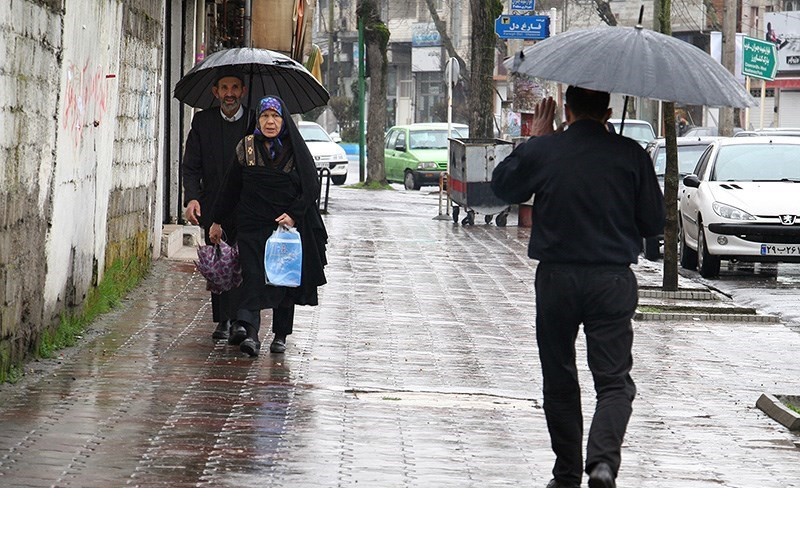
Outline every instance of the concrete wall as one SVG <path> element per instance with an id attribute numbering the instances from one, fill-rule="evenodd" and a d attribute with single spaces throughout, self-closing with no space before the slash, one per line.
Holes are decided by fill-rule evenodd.
<path id="1" fill-rule="evenodd" d="M 0 375 L 19 362 L 37 346 L 42 331 L 55 324 L 60 313 L 78 311 L 91 287 L 100 282 L 107 267 L 117 258 L 137 257 L 147 262 L 158 252 L 161 227 L 161 170 L 160 129 L 163 23 L 163 2 L 151 0 L 4 0 L 0 6 L 0 56 L 9 59 L 0 63 L 0 304 Z"/>

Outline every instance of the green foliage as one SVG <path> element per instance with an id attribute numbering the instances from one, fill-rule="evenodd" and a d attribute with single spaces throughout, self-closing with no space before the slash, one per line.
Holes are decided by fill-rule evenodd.
<path id="1" fill-rule="evenodd" d="M 337 120 L 340 128 L 340 135 L 343 142 L 359 142 L 359 132 L 358 128 L 359 114 L 358 102 L 357 98 L 351 98 L 343 96 L 335 96 L 330 99 L 329 105 Z M 352 94 L 358 95 L 358 83 L 356 79 L 352 84 L 351 89 Z"/>
<path id="2" fill-rule="evenodd" d="M 4 382 L 6 381 L 14 383 L 19 379 L 20 370 L 16 366 L 12 366 L 10 359 L 11 357 L 10 353 L 4 347 L 0 345 L 0 382 Z"/>
<path id="3" fill-rule="evenodd" d="M 39 358 L 49 358 L 58 349 L 75 345 L 77 340 L 86 327 L 100 315 L 118 306 L 124 296 L 139 283 L 149 269 L 149 263 L 135 257 L 126 262 L 118 258 L 106 271 L 105 275 L 99 285 L 90 290 L 80 312 L 74 313 L 62 313 L 57 327 L 44 333 L 39 345 L 38 354 Z"/>
<path id="4" fill-rule="evenodd" d="M 492 0 L 490 7 L 490 16 L 491 20 L 494 20 L 502 14 L 504 10 L 504 3 L 500 0 Z"/>

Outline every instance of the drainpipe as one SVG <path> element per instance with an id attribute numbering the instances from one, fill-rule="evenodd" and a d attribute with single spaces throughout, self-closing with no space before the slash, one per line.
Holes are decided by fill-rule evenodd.
<path id="1" fill-rule="evenodd" d="M 205 58 L 205 0 L 196 0 L 195 7 L 195 65 Z"/>
<path id="2" fill-rule="evenodd" d="M 245 0 L 243 27 L 244 29 L 244 43 L 243 43 L 245 47 L 252 47 L 251 36 L 252 12 L 252 4 L 251 0 Z"/>

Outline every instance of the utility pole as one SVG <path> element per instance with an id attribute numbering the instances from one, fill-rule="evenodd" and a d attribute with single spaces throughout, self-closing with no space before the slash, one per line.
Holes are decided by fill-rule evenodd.
<path id="1" fill-rule="evenodd" d="M 334 0 L 328 0 L 328 16 L 329 20 L 328 35 L 328 54 L 327 77 L 327 89 L 331 95 L 336 95 L 337 92 L 333 86 L 334 80 L 334 70 L 333 65 L 335 56 L 334 47 Z"/>
<path id="2" fill-rule="evenodd" d="M 736 34 L 737 18 L 737 0 L 723 0 L 722 43 L 722 64 L 727 70 L 735 75 Z M 722 107 L 719 113 L 719 135 L 724 136 L 732 136 L 734 124 L 734 109 L 729 107 Z"/>

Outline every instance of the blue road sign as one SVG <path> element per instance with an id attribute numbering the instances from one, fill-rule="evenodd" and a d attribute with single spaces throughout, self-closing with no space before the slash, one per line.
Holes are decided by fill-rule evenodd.
<path id="1" fill-rule="evenodd" d="M 540 40 L 549 37 L 549 28 L 550 20 L 548 16 L 529 16 L 507 15 L 503 14 L 495 20 L 495 33 L 502 39 Z"/>

